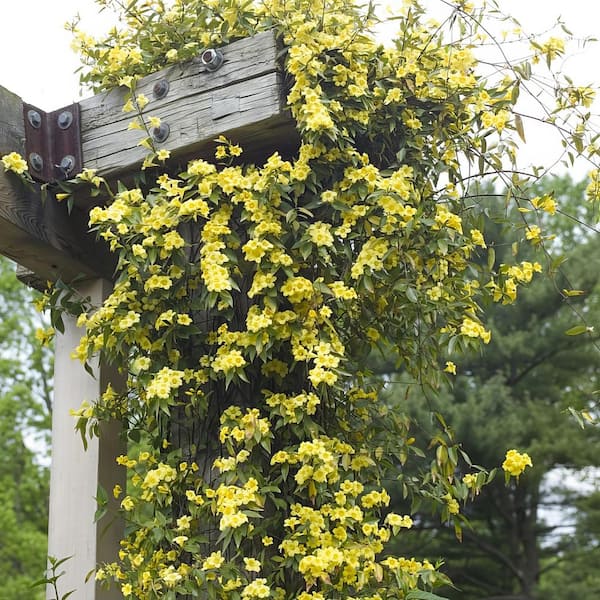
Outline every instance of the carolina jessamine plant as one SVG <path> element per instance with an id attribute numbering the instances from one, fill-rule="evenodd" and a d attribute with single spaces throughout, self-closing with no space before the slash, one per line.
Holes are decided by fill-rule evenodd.
<path id="1" fill-rule="evenodd" d="M 115 579 L 125 597 L 170 599 L 175 597 L 312 599 L 411 597 L 411 590 L 431 588 L 445 579 L 435 565 L 385 553 L 386 542 L 413 524 L 410 516 L 389 513 L 385 479 L 400 477 L 405 495 L 436 500 L 442 519 L 460 523 L 460 506 L 491 477 L 475 469 L 469 478 L 455 479 L 456 464 L 465 457 L 446 429 L 433 441 L 437 458 L 416 477 L 402 477 L 402 464 L 420 459 L 406 416 L 390 412 L 378 398 L 379 384 L 368 375 L 367 356 L 375 350 L 395 355 L 398 363 L 422 385 L 435 386 L 445 377 L 443 363 L 465 348 L 489 342 L 480 307 L 484 301 L 510 302 L 542 266 L 530 262 L 505 265 L 496 273 L 485 273 L 474 258 L 486 251 L 484 214 L 468 198 L 469 167 L 478 175 L 502 172 L 515 155 L 514 134 L 523 132 L 515 106 L 521 84 L 531 73 L 526 64 L 500 66 L 487 78 L 475 53 L 487 9 L 456 2 L 444 23 L 426 23 L 418 1 L 405 2 L 394 18 L 397 33 L 383 46 L 372 32 L 378 24 L 374 9 L 351 0 L 185 0 L 148 2 L 97 0 L 99 5 L 121 10 L 121 28 L 96 41 L 73 27 L 84 64 L 83 81 L 98 91 L 122 84 L 131 90 L 125 109 L 135 113 L 132 128 L 152 124 L 151 102 L 136 93 L 136 80 L 170 62 L 191 59 L 206 45 L 219 45 L 269 28 L 277 32 L 285 51 L 282 59 L 290 81 L 287 100 L 301 139 L 297 152 L 284 157 L 275 150 L 259 164 L 244 160 L 243 147 L 221 137 L 214 156 L 197 157 L 179 170 L 146 138 L 140 139 L 151 151 L 143 166 L 148 185 L 116 187 L 108 203 L 90 211 L 90 224 L 119 257 L 114 289 L 103 305 L 82 313 L 78 322 L 87 330 L 74 354 L 84 362 L 97 355 L 129 369 L 126 390 L 107 389 L 100 399 L 78 411 L 78 426 L 84 434 L 99 434 L 98 422 L 120 418 L 133 450 L 118 460 L 130 473 L 128 490 L 114 489 L 129 524 L 118 561 L 100 568 L 97 579 Z M 533 199 L 520 225 L 524 238 L 541 245 L 544 237 L 535 220 L 536 211 L 553 206 L 551 197 Z M 550 62 L 564 50 L 557 41 L 534 43 L 534 56 Z M 590 99 L 581 89 L 559 108 L 571 114 Z M 78 178 L 93 188 L 112 186 L 88 170 Z M 515 176 L 511 190 L 524 182 Z"/>

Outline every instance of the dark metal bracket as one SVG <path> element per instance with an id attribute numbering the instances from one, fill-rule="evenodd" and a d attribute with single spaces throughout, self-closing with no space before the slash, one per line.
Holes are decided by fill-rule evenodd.
<path id="1" fill-rule="evenodd" d="M 80 112 L 78 103 L 47 113 L 32 105 L 24 104 L 23 108 L 26 142 L 26 154 L 30 173 L 36 180 L 46 183 L 64 180 L 74 176 L 82 171 L 83 165 L 80 130 Z"/>

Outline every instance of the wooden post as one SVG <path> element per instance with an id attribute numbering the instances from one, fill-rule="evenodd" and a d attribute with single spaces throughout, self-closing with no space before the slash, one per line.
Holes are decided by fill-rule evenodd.
<path id="1" fill-rule="evenodd" d="M 96 523 L 94 517 L 97 507 L 96 498 L 99 485 L 106 491 L 112 509 L 116 508 L 112 490 L 117 483 L 125 490 L 125 471 L 116 465 L 115 458 L 124 452 L 124 446 L 119 440 L 120 423 L 114 423 L 104 428 L 101 437 L 92 439 L 84 453 L 80 435 L 74 429 L 74 420 L 69 411 L 79 408 L 83 400 L 94 402 L 110 382 L 115 388 L 123 377 L 105 365 L 95 365 L 96 377 L 91 377 L 79 363 L 75 363 L 70 357 L 83 332 L 76 325 L 74 318 L 66 318 L 65 332 L 56 338 L 53 417 L 52 430 L 52 462 L 50 488 L 50 512 L 48 554 L 56 558 L 73 557 L 63 565 L 65 573 L 59 580 L 60 595 L 74 589 L 73 600 L 116 600 L 123 597 L 115 585 L 109 591 L 100 589 L 92 575 L 86 584 L 86 575 L 95 569 L 97 562 L 111 562 L 116 559 L 123 530 L 122 522 L 114 519 L 114 509 Z M 99 278 L 78 287 L 83 296 L 89 296 L 94 305 L 99 305 L 110 292 L 111 284 Z"/>

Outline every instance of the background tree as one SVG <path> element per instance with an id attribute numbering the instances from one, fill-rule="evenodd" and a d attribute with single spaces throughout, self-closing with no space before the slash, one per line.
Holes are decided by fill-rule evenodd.
<path id="1" fill-rule="evenodd" d="M 4 600 L 14 600 L 43 597 L 43 591 L 31 590 L 31 583 L 40 578 L 45 568 L 47 550 L 48 454 L 51 402 L 51 359 L 36 339 L 36 329 L 44 327 L 43 319 L 35 311 L 32 304 L 34 293 L 16 279 L 14 264 L 5 259 L 0 259 L 0 578 L 3 582 L 0 596 Z"/>
<path id="2" fill-rule="evenodd" d="M 599 494 L 596 490 L 590 492 L 588 487 L 587 492 L 576 491 L 566 519 L 574 521 L 574 531 L 561 536 L 560 551 L 544 560 L 542 576 L 539 587 L 539 597 L 560 600 L 594 600 L 600 592 L 600 578 L 597 570 L 594 566 L 598 564 L 600 559 L 600 531 L 599 522 L 600 508 Z"/>
<path id="3" fill-rule="evenodd" d="M 558 467 L 568 468 L 576 475 L 583 467 L 600 465 L 597 450 L 600 433 L 597 428 L 581 429 L 575 419 L 568 417 L 568 408 L 594 412 L 597 388 L 598 338 L 596 332 L 577 336 L 566 335 L 582 314 L 589 325 L 600 321 L 600 240 L 593 234 L 585 235 L 575 220 L 553 218 L 544 222 L 558 237 L 550 243 L 555 252 L 565 251 L 569 259 L 549 278 L 539 279 L 521 291 L 515 306 L 491 305 L 488 310 L 488 321 L 493 340 L 479 353 L 459 358 L 457 375 L 450 390 L 426 397 L 426 406 L 442 414 L 472 461 L 489 469 L 498 464 L 505 450 L 516 445 L 535 457 L 535 467 L 522 477 L 517 485 L 506 486 L 501 477 L 482 490 L 473 503 L 462 509 L 470 523 L 462 531 L 462 544 L 455 544 L 453 529 L 425 517 L 408 537 L 417 555 L 446 557 L 446 570 L 459 590 L 446 592 L 450 598 L 499 599 L 568 598 L 569 593 L 545 584 L 559 576 L 549 574 L 559 564 L 564 577 L 569 577 L 570 565 L 581 565 L 592 557 L 598 541 L 594 520 L 595 495 L 575 497 L 563 481 L 551 486 L 552 476 Z M 552 191 L 562 211 L 573 214 L 585 207 L 584 187 L 566 177 L 547 180 L 537 188 L 540 199 Z M 485 228 L 488 244 L 495 249 L 495 271 L 515 249 L 518 238 L 502 224 L 506 215 L 498 213 L 499 196 L 496 200 L 480 199 L 496 217 L 496 225 Z M 423 410 L 424 399 L 414 386 L 400 405 L 416 416 L 423 429 L 421 435 L 433 435 L 431 423 Z M 406 392 L 399 386 L 391 386 L 390 395 L 397 405 Z M 581 290 L 581 294 L 565 300 L 564 289 Z M 547 260 L 540 251 L 530 259 Z M 575 534 L 562 535 L 565 529 L 575 529 Z M 545 261 L 550 268 L 561 260 Z M 580 597 L 596 597 L 591 590 Z"/>

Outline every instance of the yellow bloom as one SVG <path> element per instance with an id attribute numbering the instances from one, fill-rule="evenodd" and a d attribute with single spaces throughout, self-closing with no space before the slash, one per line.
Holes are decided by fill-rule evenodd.
<path id="1" fill-rule="evenodd" d="M 271 592 L 270 587 L 266 584 L 267 580 L 264 578 L 258 578 L 248 584 L 242 591 L 242 598 L 246 599 L 257 598 L 265 598 L 269 597 Z"/>
<path id="2" fill-rule="evenodd" d="M 481 338 L 486 344 L 490 342 L 491 337 L 491 333 L 485 329 L 482 325 L 467 317 L 463 319 L 460 331 L 462 335 L 474 338 Z"/>
<path id="3" fill-rule="evenodd" d="M 17 174 L 21 175 L 28 170 L 27 162 L 23 159 L 21 155 L 16 152 L 12 152 L 2 157 L 2 161 L 5 171 L 11 171 Z"/>
<path id="4" fill-rule="evenodd" d="M 254 558 L 248 558 L 244 557 L 244 565 L 246 570 L 250 572 L 260 572 L 261 568 L 261 562 Z"/>
<path id="5" fill-rule="evenodd" d="M 448 508 L 449 513 L 453 515 L 458 514 L 459 512 L 459 505 L 456 499 L 454 498 L 448 493 L 443 498 L 445 501 Z"/>
<path id="6" fill-rule="evenodd" d="M 386 518 L 386 522 L 393 527 L 398 527 L 411 528 L 413 524 L 411 517 L 407 515 L 401 516 L 397 514 L 393 513 L 389 513 Z"/>
<path id="7" fill-rule="evenodd" d="M 134 503 L 131 497 L 127 496 L 128 497 L 125 497 L 121 503 L 121 507 L 125 510 L 127 511 L 131 511 L 134 507 Z"/>
<path id="8" fill-rule="evenodd" d="M 541 230 L 539 226 L 535 225 L 531 225 L 527 227 L 526 235 L 526 239 L 531 241 L 535 244 L 541 242 Z"/>
<path id="9" fill-rule="evenodd" d="M 464 476 L 462 480 L 465 485 L 470 489 L 474 487 L 476 483 L 477 477 L 475 474 L 470 473 L 465 475 Z"/>
<path id="10" fill-rule="evenodd" d="M 139 109 L 142 111 L 149 102 L 148 98 L 143 94 L 139 94 L 136 98 L 136 102 Z"/>
<path id="11" fill-rule="evenodd" d="M 224 558 L 221 553 L 221 551 L 217 551 L 210 554 L 204 561 L 201 568 L 203 571 L 215 569 L 219 569 L 224 562 Z"/>
<path id="12" fill-rule="evenodd" d="M 510 475 L 518 478 L 523 472 L 527 466 L 533 467 L 531 459 L 527 453 L 519 453 L 515 448 L 507 451 L 505 459 L 502 465 L 503 470 Z"/>
<path id="13" fill-rule="evenodd" d="M 170 156 L 170 151 L 166 149 L 160 149 L 156 154 L 157 159 L 161 161 L 163 161 L 167 160 Z"/>
<path id="14" fill-rule="evenodd" d="M 446 361 L 446 365 L 444 371 L 454 375 L 456 375 L 456 364 L 451 361 Z"/>
<path id="15" fill-rule="evenodd" d="M 482 232 L 477 229 L 471 229 L 470 234 L 471 234 L 471 238 L 474 244 L 479 246 L 483 248 L 486 248 L 486 244 Z"/>
<path id="16" fill-rule="evenodd" d="M 182 547 L 187 540 L 189 539 L 188 536 L 182 535 L 173 538 L 173 543 L 177 544 L 178 546 Z"/>
<path id="17" fill-rule="evenodd" d="M 307 230 L 307 232 L 312 242 L 317 246 L 332 246 L 334 241 L 330 225 L 319 221 L 310 225 Z"/>

